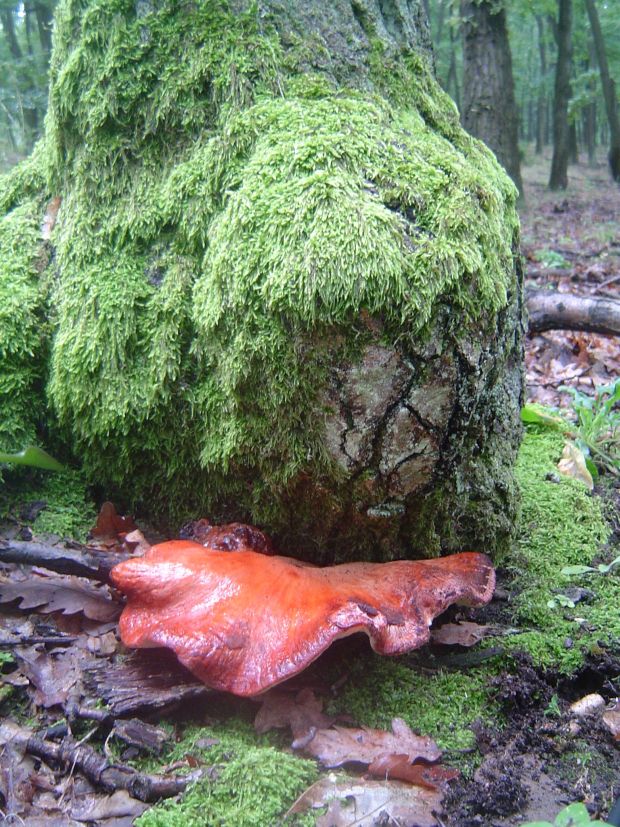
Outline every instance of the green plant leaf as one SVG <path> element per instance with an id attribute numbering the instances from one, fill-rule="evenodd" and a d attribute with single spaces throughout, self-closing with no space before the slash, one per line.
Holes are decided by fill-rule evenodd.
<path id="1" fill-rule="evenodd" d="M 581 825 L 589 825 L 592 823 L 588 812 L 584 804 L 580 803 L 575 803 L 570 805 L 560 812 L 556 818 L 555 823 L 556 827 L 581 827 Z"/>
<path id="2" fill-rule="evenodd" d="M 608 564 L 599 564 L 596 569 L 601 573 L 606 574 L 613 569 L 616 565 L 620 564 L 620 556 Z"/>
<path id="3" fill-rule="evenodd" d="M 64 466 L 42 449 L 35 446 L 28 446 L 19 453 L 11 454 L 0 451 L 0 463 L 10 463 L 18 465 L 24 465 L 50 471 L 65 471 Z"/>
<path id="4" fill-rule="evenodd" d="M 574 576 L 589 573 L 595 572 L 598 570 L 590 566 L 582 565 L 571 565 L 573 566 L 568 566 L 561 569 L 561 574 L 568 576 Z"/>
<path id="5" fill-rule="evenodd" d="M 599 477 L 599 473 L 598 469 L 596 465 L 590 457 L 586 455 L 585 458 L 585 462 L 587 470 L 589 471 L 594 481 L 596 481 Z"/>
<path id="6" fill-rule="evenodd" d="M 543 406 L 536 403 L 528 403 L 521 408 L 521 420 L 527 424 L 537 424 L 542 425 L 563 431 L 567 430 L 571 430 L 571 425 L 559 415 L 555 414 Z"/>

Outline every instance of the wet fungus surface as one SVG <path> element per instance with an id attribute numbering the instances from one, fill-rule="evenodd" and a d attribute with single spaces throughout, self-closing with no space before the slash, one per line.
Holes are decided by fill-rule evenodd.
<path id="1" fill-rule="evenodd" d="M 378 563 L 352 563 L 320 568 L 289 557 L 267 555 L 241 544 L 231 551 L 220 550 L 189 540 L 174 540 L 154 546 L 142 557 L 123 561 L 112 570 L 112 582 L 128 597 L 120 622 L 121 638 L 128 647 L 166 647 L 173 650 L 183 665 L 210 687 L 243 696 L 254 696 L 302 671 L 337 639 L 365 631 L 375 652 L 398 656 L 428 642 L 430 622 L 452 604 L 481 605 L 491 600 L 496 576 L 486 555 L 468 552 L 431 560 Z"/>

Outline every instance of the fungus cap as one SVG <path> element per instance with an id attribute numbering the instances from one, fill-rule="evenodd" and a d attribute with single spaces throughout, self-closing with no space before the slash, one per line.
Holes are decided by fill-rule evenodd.
<path id="1" fill-rule="evenodd" d="M 120 620 L 121 640 L 131 648 L 167 647 L 174 651 L 182 664 L 209 687 L 243 696 L 254 696 L 302 671 L 337 639 L 365 631 L 375 652 L 398 656 L 428 642 L 430 622 L 452 604 L 482 605 L 492 598 L 496 576 L 489 559 L 483 554 L 467 552 L 430 560 L 377 563 L 353 563 L 321 568 L 287 557 L 266 555 L 246 548 L 229 552 L 211 549 L 193 541 L 177 540 L 155 545 L 142 557 L 124 561 L 112 569 L 112 581 L 128 598 Z"/>

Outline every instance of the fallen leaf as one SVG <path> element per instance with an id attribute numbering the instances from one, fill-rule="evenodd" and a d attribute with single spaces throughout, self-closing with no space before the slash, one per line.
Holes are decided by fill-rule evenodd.
<path id="1" fill-rule="evenodd" d="M 294 738 L 301 739 L 313 729 L 317 730 L 329 728 L 334 720 L 322 712 L 323 702 L 315 697 L 311 689 L 303 689 L 293 697 L 288 693 L 276 690 L 271 691 L 262 696 L 262 704 L 255 718 L 254 726 L 257 733 L 264 733 L 272 729 L 290 727 Z"/>
<path id="2" fill-rule="evenodd" d="M 400 780 L 433 790 L 444 789 L 446 784 L 459 776 L 458 770 L 440 765 L 423 762 L 417 762 L 411 763 L 406 755 L 386 755 L 377 757 L 368 768 L 368 772 L 378 778 Z"/>
<path id="3" fill-rule="evenodd" d="M 486 636 L 490 628 L 488 625 L 480 625 L 473 622 L 464 621 L 459 623 L 447 623 L 436 629 L 431 629 L 431 642 L 435 644 L 450 645 L 459 645 L 465 647 L 470 647 L 479 642 L 482 638 Z"/>
<path id="4" fill-rule="evenodd" d="M 620 741 L 620 701 L 616 701 L 615 706 L 611 709 L 604 712 L 602 718 L 603 722 L 616 741 Z"/>
<path id="5" fill-rule="evenodd" d="M 131 516 L 122 516 L 118 514 L 114 505 L 112 502 L 104 502 L 100 509 L 95 526 L 90 531 L 91 536 L 97 541 L 97 545 L 111 548 L 124 539 L 124 536 L 139 529 Z"/>
<path id="6" fill-rule="evenodd" d="M 142 532 L 138 529 L 137 529 L 125 535 L 124 540 L 124 545 L 130 549 L 132 553 L 139 555 L 143 555 L 151 548 L 151 544 L 147 541 Z"/>
<path id="7" fill-rule="evenodd" d="M 392 733 L 382 730 L 367 728 L 352 728 L 336 727 L 318 730 L 313 739 L 304 747 L 304 751 L 316 758 L 326 767 L 336 767 L 351 762 L 369 765 L 379 757 L 386 754 L 406 755 L 409 761 L 413 762 L 421 758 L 431 762 L 437 761 L 441 755 L 441 751 L 432 739 L 414 734 L 402 719 L 396 718 L 392 720 Z"/>
<path id="8" fill-rule="evenodd" d="M 379 824 L 389 824 L 395 827 L 435 827 L 438 823 L 435 815 L 441 812 L 442 792 L 405 784 L 398 781 L 379 781 L 351 779 L 330 774 L 312 785 L 295 803 L 289 813 L 302 813 L 328 805 L 328 811 L 316 821 L 317 827 L 373 827 Z"/>
<path id="9" fill-rule="evenodd" d="M 109 588 L 103 585 L 95 585 L 80 578 L 69 575 L 46 575 L 33 573 L 26 579 L 21 580 L 0 578 L 0 603 L 18 600 L 22 610 L 35 608 L 42 613 L 59 612 L 66 614 L 73 614 L 81 612 L 88 618 L 99 621 L 109 621 L 119 616 L 122 607 L 112 597 Z"/>
<path id="10" fill-rule="evenodd" d="M 149 805 L 131 797 L 126 790 L 117 790 L 110 795 L 103 797 L 88 796 L 81 801 L 73 805 L 70 812 L 72 818 L 81 822 L 94 822 L 98 823 L 106 819 L 130 816 L 135 818 L 148 809 Z"/>
<path id="11" fill-rule="evenodd" d="M 582 451 L 572 442 L 566 441 L 561 459 L 558 464 L 558 470 L 565 475 L 582 482 L 591 490 L 595 487 L 592 476 L 586 465 L 585 457 Z"/>
<path id="12" fill-rule="evenodd" d="M 584 717 L 589 715 L 601 713 L 605 706 L 605 700 L 599 693 L 593 693 L 585 696 L 570 705 L 569 709 L 572 715 L 579 717 Z"/>
<path id="13" fill-rule="evenodd" d="M 119 643 L 114 632 L 109 632 L 98 636 L 94 635 L 87 635 L 85 643 L 88 651 L 97 656 L 108 656 L 112 654 L 117 650 Z"/>
<path id="14" fill-rule="evenodd" d="M 57 705 L 64 705 L 72 691 L 80 679 L 81 675 L 74 652 L 67 651 L 55 656 L 45 652 L 38 652 L 33 648 L 22 647 L 16 651 L 16 655 L 20 670 L 36 688 L 33 701 L 37 705 L 47 708 Z"/>

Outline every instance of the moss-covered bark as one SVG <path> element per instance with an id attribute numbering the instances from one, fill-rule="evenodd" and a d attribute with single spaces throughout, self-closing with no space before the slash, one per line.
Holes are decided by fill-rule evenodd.
<path id="1" fill-rule="evenodd" d="M 518 412 L 521 389 L 521 312 L 514 188 L 486 149 L 461 131 L 456 111 L 433 79 L 425 25 L 418 4 L 367 0 L 251 3 L 214 0 L 187 5 L 153 0 L 64 0 L 58 8 L 46 135 L 28 166 L 0 184 L 5 224 L 37 312 L 49 318 L 51 359 L 40 344 L 41 328 L 35 325 L 4 377 L 30 365 L 34 377 L 46 376 L 50 412 L 92 478 L 165 519 L 200 513 L 218 519 L 247 519 L 265 526 L 291 552 L 321 559 L 427 553 L 469 545 L 492 550 L 507 544 L 515 511 L 512 467 L 519 438 Z M 40 290 L 35 237 L 11 234 L 11 222 L 24 221 L 32 199 L 61 195 L 62 203 L 53 237 L 54 254 Z M 44 401 L 7 420 L 6 442 L 19 442 L 34 427 Z M 10 291 L 14 270 L 0 262 L 0 290 Z M 26 377 L 23 392 L 34 392 L 38 379 Z M 12 404 L 0 380 L 0 406 Z"/>

